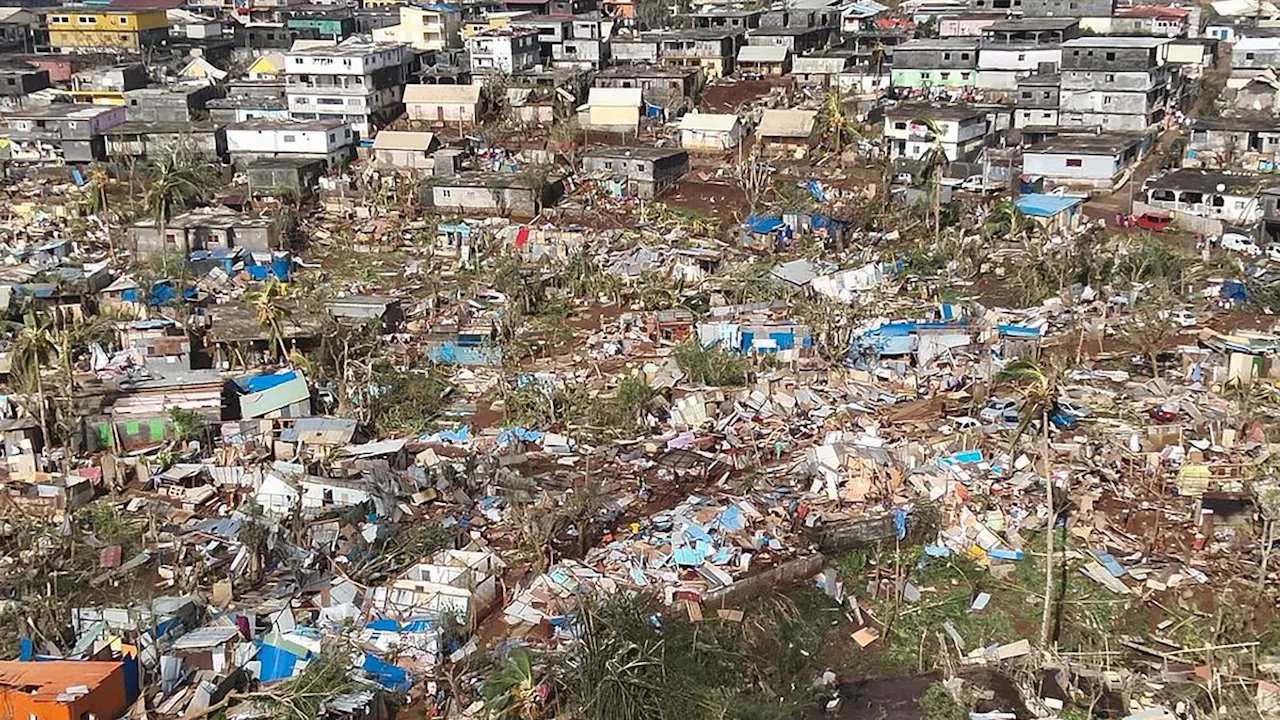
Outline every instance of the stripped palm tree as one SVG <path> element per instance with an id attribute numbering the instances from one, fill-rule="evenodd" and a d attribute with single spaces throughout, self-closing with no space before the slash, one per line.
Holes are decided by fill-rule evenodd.
<path id="1" fill-rule="evenodd" d="M 526 648 L 515 648 L 510 651 L 502 664 L 501 669 L 494 677 L 484 683 L 485 706 L 493 720 L 535 720 L 547 713 L 549 684 L 542 679 L 534 666 L 531 653 Z"/>
<path id="2" fill-rule="evenodd" d="M 932 207 L 934 219 L 934 240 L 939 242 L 941 235 L 940 213 L 941 199 L 941 184 L 944 171 L 949 161 L 942 143 L 942 133 L 936 121 L 930 118 L 914 118 L 912 124 L 923 126 L 931 136 L 932 143 L 918 159 L 920 181 L 931 184 L 932 196 Z"/>
<path id="3" fill-rule="evenodd" d="M 110 183 L 110 177 L 105 167 L 100 163 L 92 163 L 86 174 L 88 196 L 85 200 L 86 209 L 92 214 L 99 217 L 107 237 L 109 253 L 109 257 L 114 260 L 115 256 L 115 247 L 111 232 L 109 213 L 110 212 L 108 188 Z"/>
<path id="4" fill-rule="evenodd" d="M 283 327 L 283 323 L 286 313 L 280 302 L 285 295 L 284 288 L 276 279 L 272 278 L 264 285 L 262 289 L 246 293 L 245 300 L 253 309 L 258 322 L 268 334 L 270 342 L 278 345 L 281 358 L 289 358 L 289 352 L 285 342 Z"/>
<path id="5" fill-rule="evenodd" d="M 1038 423 L 1040 434 L 1040 445 L 1041 473 L 1046 483 L 1046 502 L 1048 514 L 1048 531 L 1046 535 L 1046 553 L 1045 582 L 1040 641 L 1041 648 L 1047 648 L 1049 643 L 1052 611 L 1054 548 L 1054 533 L 1058 512 L 1055 512 L 1052 481 L 1050 475 L 1048 428 L 1058 392 L 1057 380 L 1033 360 L 1021 359 L 1008 364 L 996 377 L 996 383 L 1017 386 L 1022 402 L 1022 418 L 1013 438 L 1014 445 L 1030 429 Z"/>
<path id="6" fill-rule="evenodd" d="M 147 189 L 145 201 L 151 212 L 156 231 L 164 238 L 169 223 L 177 212 L 203 201 L 214 188 L 214 179 L 207 166 L 201 165 L 177 151 L 154 162 L 151 169 L 152 180 Z M 185 260 L 191 250 L 185 243 L 181 249 Z"/>
<path id="7" fill-rule="evenodd" d="M 59 351 L 53 320 L 49 315 L 29 310 L 23 317 L 11 349 L 11 374 L 17 385 L 25 391 L 36 395 L 40 425 L 46 444 L 50 436 L 46 410 L 47 404 L 41 370 L 50 365 Z"/>

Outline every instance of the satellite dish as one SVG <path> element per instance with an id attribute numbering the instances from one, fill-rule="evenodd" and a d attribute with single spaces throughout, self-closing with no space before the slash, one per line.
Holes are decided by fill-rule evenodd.
<path id="1" fill-rule="evenodd" d="M 1225 191 L 1226 187 L 1224 183 L 1220 183 L 1215 187 L 1216 191 L 1220 193 Z"/>

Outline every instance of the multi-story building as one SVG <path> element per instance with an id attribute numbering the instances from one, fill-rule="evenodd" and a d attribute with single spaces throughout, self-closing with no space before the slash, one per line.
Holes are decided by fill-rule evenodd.
<path id="1" fill-rule="evenodd" d="M 1114 8 L 1114 0 L 1015 0 L 1021 7 L 1024 17 L 1064 17 L 1087 18 L 1107 18 L 1112 16 Z"/>
<path id="2" fill-rule="evenodd" d="M 56 103 L 11 113 L 6 116 L 8 122 L 11 157 L 13 161 L 38 163 L 55 162 L 88 162 L 105 159 L 105 131 L 124 122 L 126 115 L 125 107 Z"/>
<path id="3" fill-rule="evenodd" d="M 314 32 L 318 38 L 340 42 L 356 32 L 356 21 L 352 9 L 344 7 L 320 6 L 301 6 L 289 10 L 285 23 L 285 28 L 293 30 L 309 30 Z"/>
<path id="4" fill-rule="evenodd" d="M 982 37 L 983 42 L 978 63 L 977 87 L 990 92 L 1012 92 L 1017 89 L 1019 79 L 1033 74 L 1057 72 L 1061 62 L 1061 41 L 1078 36 L 1078 21 L 1071 18 L 1028 18 L 997 22 L 983 30 Z"/>
<path id="5" fill-rule="evenodd" d="M 891 74 L 892 85 L 897 88 L 960 87 L 972 87 L 976 85 L 980 40 L 976 38 L 949 38 L 945 39 L 917 39 L 894 47 Z"/>
<path id="6" fill-rule="evenodd" d="M 51 87 L 50 77 L 47 70 L 37 68 L 22 62 L 0 61 L 0 103 L 11 105 L 19 105 L 23 103 L 23 98 L 34 92 Z"/>
<path id="7" fill-rule="evenodd" d="M 374 41 L 403 43 L 417 50 L 431 52 L 453 47 L 461 47 L 461 10 L 455 6 L 439 4 L 422 5 L 407 5 L 399 7 L 399 24 L 373 30 Z"/>
<path id="8" fill-rule="evenodd" d="M 988 128 L 987 112 L 980 108 L 958 105 L 903 104 L 886 111 L 883 132 L 891 159 L 903 158 L 917 160 L 936 144 L 940 144 L 949 162 L 972 162 L 980 156 Z M 936 137 L 922 120 L 931 120 L 939 132 Z"/>
<path id="9" fill-rule="evenodd" d="M 471 69 L 476 74 L 504 73 L 508 74 L 532 68 L 538 64 L 539 52 L 538 31 L 532 28 L 522 27 L 506 27 L 504 28 L 487 28 L 467 36 L 463 41 L 471 59 Z"/>
<path id="10" fill-rule="evenodd" d="M 113 10 L 108 7 L 100 10 L 59 8 L 47 11 L 45 17 L 50 47 L 57 52 L 140 52 L 143 47 L 156 48 L 166 45 L 169 37 L 169 24 L 165 10 Z"/>
<path id="11" fill-rule="evenodd" d="M 734 72 L 737 53 L 744 40 L 744 32 L 736 30 L 713 29 L 709 30 L 689 30 L 655 36 L 659 44 L 660 62 L 665 65 L 701 67 L 709 81 Z"/>
<path id="12" fill-rule="evenodd" d="M 1059 122 L 1063 126 L 1090 126 L 1114 131 L 1141 132 L 1162 121 L 1165 115 L 1170 84 L 1170 69 L 1165 60 L 1167 39 L 1145 37 L 1085 37 L 1063 42 Z"/>
<path id="13" fill-rule="evenodd" d="M 1231 71 L 1226 86 L 1236 90 L 1246 85 L 1263 71 L 1280 66 L 1280 37 L 1250 37 L 1240 39 L 1231 46 Z"/>
<path id="14" fill-rule="evenodd" d="M 1110 20 L 1109 34 L 1118 35 L 1142 35 L 1172 38 L 1181 37 L 1187 35 L 1190 12 L 1186 9 L 1163 5 L 1141 5 L 1118 10 Z"/>
<path id="15" fill-rule="evenodd" d="M 1058 126 L 1059 122 L 1060 92 L 1061 77 L 1056 73 L 1030 75 L 1017 81 L 1017 91 L 1014 97 L 1015 108 L 1013 122 L 1015 128 L 1046 127 Z"/>
<path id="16" fill-rule="evenodd" d="M 339 45 L 292 51 L 286 55 L 286 100 L 290 117 L 297 120 L 341 121 L 350 124 L 361 136 L 368 137 L 373 131 L 394 119 L 402 109 L 402 98 L 408 70 L 409 55 L 405 45 L 389 43 L 348 42 Z"/>

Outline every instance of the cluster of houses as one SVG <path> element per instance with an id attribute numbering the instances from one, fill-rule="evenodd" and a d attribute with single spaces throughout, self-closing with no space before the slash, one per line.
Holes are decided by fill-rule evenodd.
<path id="1" fill-rule="evenodd" d="M 560 188 L 501 162 L 471 162 L 465 137 L 494 118 L 543 128 L 572 119 L 584 130 L 618 134 L 619 143 L 581 153 L 577 171 L 598 178 L 612 177 L 626 195 L 649 198 L 672 186 L 692 167 L 691 156 L 740 152 L 744 145 L 803 161 L 822 131 L 818 113 L 823 93 L 839 91 L 863 122 L 884 122 L 879 147 L 907 175 L 935 145 L 945 152 L 948 176 L 1010 187 L 1017 176 L 1087 194 L 1111 192 L 1125 181 L 1161 132 L 1184 122 L 1193 126 L 1179 164 L 1216 172 L 1273 173 L 1280 136 L 1274 113 L 1280 104 L 1280 20 L 1215 1 L 1213 14 L 1191 4 L 1118 4 L 1120 0 L 910 0 L 893 9 L 872 0 L 796 0 L 752 9 L 729 3 L 681 7 L 664 22 L 644 21 L 632 3 L 615 0 L 469 0 L 456 4 L 412 4 L 395 0 L 366 0 L 360 5 L 152 0 L 114 0 L 104 5 L 23 7 L 0 17 L 0 107 L 7 130 L 6 159 L 20 165 L 142 161 L 182 146 L 243 172 L 252 190 L 308 193 L 325 173 L 358 157 L 426 176 L 420 198 L 433 209 L 530 213 L 559 197 Z M 704 112 L 708 89 L 752 83 L 737 107 Z M 1209 71 L 1229 76 L 1218 107 L 1200 97 Z M 1242 223 L 1260 212 L 1255 202 L 1214 218 Z M 645 147 L 624 139 L 657 130 Z M 787 88 L 781 96 L 757 93 L 758 85 Z"/>

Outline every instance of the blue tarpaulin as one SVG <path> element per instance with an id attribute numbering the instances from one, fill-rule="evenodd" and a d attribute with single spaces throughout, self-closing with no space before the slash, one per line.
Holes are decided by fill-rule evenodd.
<path id="1" fill-rule="evenodd" d="M 894 510 L 894 519 L 895 531 L 897 539 L 901 540 L 905 538 L 907 533 L 907 527 L 906 522 L 908 514 L 906 509 L 902 508 L 898 508 Z"/>
<path id="2" fill-rule="evenodd" d="M 807 183 L 806 188 L 818 203 L 823 203 L 827 202 L 827 197 L 820 183 L 814 179 L 810 179 Z"/>
<path id="3" fill-rule="evenodd" d="M 750 215 L 746 220 L 744 224 L 753 233 L 765 234 L 777 231 L 786 226 L 781 219 L 759 215 Z"/>
<path id="4" fill-rule="evenodd" d="M 1245 285 L 1241 282 L 1232 280 L 1228 280 L 1223 283 L 1220 293 L 1221 297 L 1234 302 L 1239 302 L 1244 303 L 1247 299 L 1247 293 Z"/>
<path id="5" fill-rule="evenodd" d="M 371 621 L 366 624 L 366 628 L 377 631 L 392 632 L 399 631 L 400 627 L 398 622 L 393 619 L 381 618 Z"/>
<path id="6" fill-rule="evenodd" d="M 395 665 L 386 662 L 372 655 L 366 654 L 362 669 L 373 680 L 384 687 L 402 693 L 407 693 L 411 688 L 413 683 L 405 670 Z"/>
<path id="7" fill-rule="evenodd" d="M 250 393 L 262 392 L 284 384 L 293 380 L 298 377 L 296 371 L 288 370 L 274 373 L 243 378 L 237 381 L 244 390 Z"/>
<path id="8" fill-rule="evenodd" d="M 535 443 L 542 439 L 543 435 L 541 431 L 527 429 L 520 427 L 514 427 L 501 430 L 498 436 L 497 441 L 498 445 L 503 446 L 512 444 L 518 440 L 522 442 Z"/>
<path id="9" fill-rule="evenodd" d="M 290 651 L 271 645 L 262 644 L 255 659 L 260 663 L 259 678 L 263 684 L 286 679 L 293 676 L 295 667 L 300 658 Z"/>

